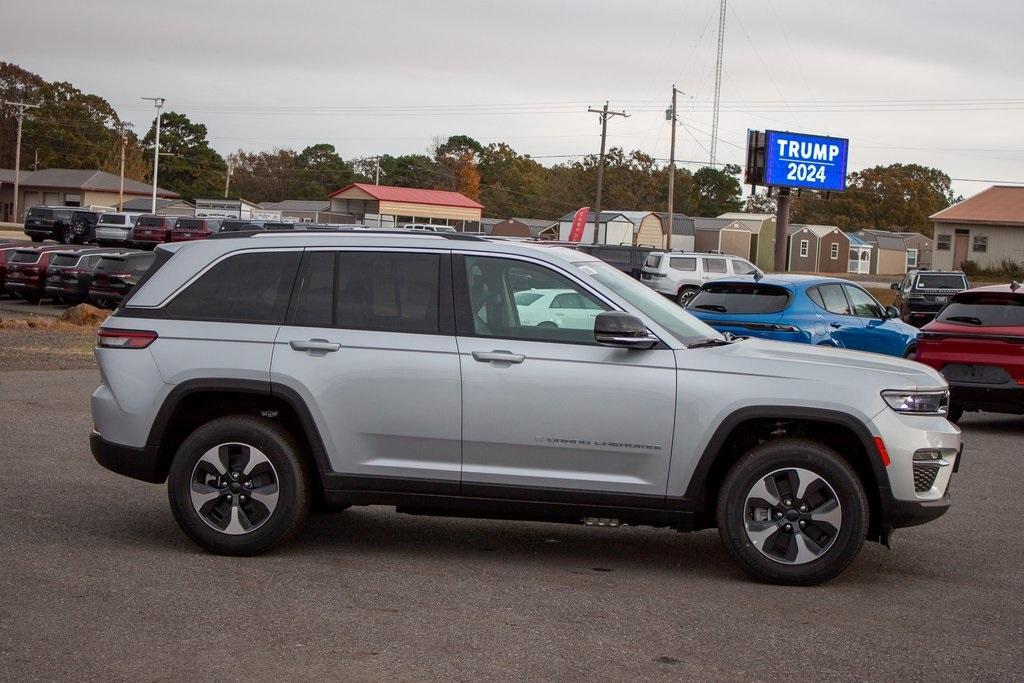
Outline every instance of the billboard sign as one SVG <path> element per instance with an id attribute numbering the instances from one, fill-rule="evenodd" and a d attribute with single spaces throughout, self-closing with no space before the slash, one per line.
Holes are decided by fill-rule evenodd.
<path id="1" fill-rule="evenodd" d="M 768 130 L 765 134 L 764 146 L 764 185 L 778 187 L 801 188 L 824 191 L 845 191 L 847 167 L 848 139 Z"/>

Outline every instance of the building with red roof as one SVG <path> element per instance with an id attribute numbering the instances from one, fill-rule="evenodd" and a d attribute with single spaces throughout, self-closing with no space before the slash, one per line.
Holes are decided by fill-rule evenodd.
<path id="1" fill-rule="evenodd" d="M 331 212 L 355 214 L 362 223 L 370 226 L 387 228 L 416 224 L 450 225 L 460 231 L 479 232 L 483 205 L 457 192 L 415 188 L 408 188 L 362 183 L 353 183 L 328 195 Z"/>
<path id="2" fill-rule="evenodd" d="M 971 261 L 982 267 L 999 267 L 1004 259 L 1024 264 L 1024 187 L 996 185 L 930 216 L 934 226 L 934 248 L 932 264 L 935 269 L 959 269 L 965 261 Z"/>

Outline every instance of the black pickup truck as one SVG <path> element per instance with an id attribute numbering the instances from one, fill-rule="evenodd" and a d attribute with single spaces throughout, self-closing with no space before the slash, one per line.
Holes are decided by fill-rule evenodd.
<path id="1" fill-rule="evenodd" d="M 654 251 L 663 251 L 660 249 L 650 246 L 607 245 L 599 244 L 584 244 L 577 247 L 579 251 L 589 254 L 607 263 L 638 280 L 641 276 L 641 270 L 649 254 Z"/>
<path id="2" fill-rule="evenodd" d="M 928 323 L 944 308 L 954 294 L 969 288 L 968 280 L 962 271 L 910 270 L 901 281 L 890 286 L 896 293 L 893 305 L 900 310 L 900 318 L 905 322 L 918 327 Z"/>

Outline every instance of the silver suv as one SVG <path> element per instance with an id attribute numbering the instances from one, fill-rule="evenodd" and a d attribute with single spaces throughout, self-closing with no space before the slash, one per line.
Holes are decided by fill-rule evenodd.
<path id="1" fill-rule="evenodd" d="M 153 267 L 99 331 L 96 351 L 103 381 L 92 396 L 92 452 L 101 465 L 126 476 L 167 485 L 172 512 L 188 537 L 213 552 L 248 556 L 266 550 L 297 530 L 309 510 L 373 504 L 395 506 L 399 512 L 583 523 L 602 526 L 648 525 L 686 531 L 717 527 L 723 543 L 742 568 L 760 580 L 809 585 L 834 577 L 855 558 L 865 539 L 887 542 L 892 529 L 933 520 L 948 509 L 947 486 L 960 457 L 960 431 L 944 417 L 948 388 L 941 375 L 919 363 L 854 352 L 724 336 L 617 269 L 578 250 L 445 234 L 363 232 L 224 234 L 202 241 L 161 245 Z M 547 291 L 572 294 L 572 314 L 550 320 L 523 311 Z"/>
<path id="2" fill-rule="evenodd" d="M 759 274 L 763 274 L 758 268 L 744 258 L 721 254 L 682 252 L 671 252 L 653 252 L 649 254 L 641 272 L 641 282 L 656 291 L 674 299 L 680 306 L 684 306 L 700 289 L 705 282 L 728 277 Z"/>

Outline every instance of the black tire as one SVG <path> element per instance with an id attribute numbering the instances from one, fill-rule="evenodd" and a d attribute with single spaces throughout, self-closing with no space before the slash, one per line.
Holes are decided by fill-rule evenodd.
<path id="1" fill-rule="evenodd" d="M 198 428 L 185 439 L 172 461 L 168 479 L 168 495 L 173 514 L 180 527 L 197 544 L 212 552 L 225 555 L 248 556 L 260 553 L 290 537 L 300 528 L 309 511 L 312 494 L 309 467 L 295 438 L 277 423 L 256 417 L 238 415 L 215 419 Z M 224 444 L 240 444 L 260 452 L 272 466 L 271 471 L 277 480 L 276 501 L 273 510 L 251 530 L 235 535 L 217 529 L 201 515 L 192 502 L 191 489 L 193 478 L 199 471 L 196 466 L 207 452 Z M 248 492 L 240 489 L 236 502 L 226 504 L 230 510 Z M 234 489 L 223 489 L 229 493 Z"/>
<path id="2" fill-rule="evenodd" d="M 803 439 L 782 439 L 757 446 L 739 459 L 726 475 L 719 492 L 717 515 L 720 537 L 728 552 L 744 571 L 756 579 L 770 583 L 807 586 L 822 583 L 841 573 L 853 560 L 861 549 L 868 530 L 869 508 L 863 486 L 856 473 L 837 453 L 819 443 Z M 790 542 L 797 548 L 795 535 L 806 533 L 801 539 L 806 549 L 811 533 L 822 532 L 829 538 L 822 552 L 812 559 L 799 564 L 773 558 L 755 545 L 747 531 L 747 523 L 757 523 L 748 516 L 747 501 L 754 486 L 774 473 L 785 481 L 785 471 L 797 468 L 807 471 L 827 484 L 828 489 L 819 486 L 816 479 L 806 488 L 805 498 L 813 514 L 818 504 L 813 501 L 813 491 L 826 491 L 839 502 L 840 527 L 819 524 L 797 510 L 803 500 L 795 499 L 788 510 L 782 503 L 793 498 L 779 497 L 779 510 L 770 522 L 760 522 L 763 528 L 776 534 L 765 539 L 764 547 L 772 543 L 772 551 L 776 551 L 778 542 L 787 548 Z M 776 522 L 774 517 L 784 509 L 785 515 L 796 514 L 802 524 L 810 524 L 808 532 L 782 532 L 782 527 L 790 518 L 784 516 Z M 789 526 L 795 528 L 798 521 L 794 518 Z M 788 544 L 781 534 L 789 534 Z M 782 494 L 782 486 L 775 491 Z"/>
<path id="3" fill-rule="evenodd" d="M 41 301 L 42 295 L 37 292 L 25 292 L 21 295 L 24 300 L 30 304 L 34 305 L 38 305 Z"/>
<path id="4" fill-rule="evenodd" d="M 44 241 L 44 236 L 38 235 L 31 235 L 30 238 L 33 243 L 40 243 Z"/>
<path id="5" fill-rule="evenodd" d="M 691 286 L 684 286 L 678 291 L 676 298 L 676 302 L 680 307 L 685 307 L 689 300 L 693 298 L 699 290 L 699 288 Z"/>
<path id="6" fill-rule="evenodd" d="M 67 226 L 62 231 L 58 237 L 59 242 L 66 245 L 72 245 L 76 243 L 76 236 L 72 226 Z"/>
<path id="7" fill-rule="evenodd" d="M 954 423 L 958 423 L 963 416 L 964 410 L 961 406 L 954 405 L 956 404 L 951 404 L 948 408 L 947 414 L 947 418 L 950 422 Z"/>

